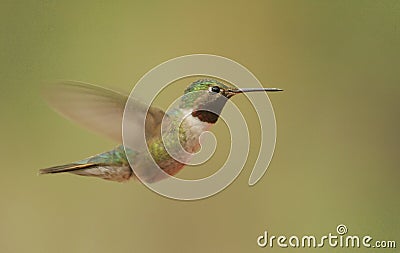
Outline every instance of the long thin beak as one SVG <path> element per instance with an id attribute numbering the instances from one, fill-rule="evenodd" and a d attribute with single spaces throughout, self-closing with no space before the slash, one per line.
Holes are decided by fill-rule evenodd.
<path id="1" fill-rule="evenodd" d="M 227 91 L 235 94 L 239 93 L 252 92 L 276 92 L 283 91 L 282 89 L 276 88 L 244 88 L 240 89 L 231 89 Z"/>

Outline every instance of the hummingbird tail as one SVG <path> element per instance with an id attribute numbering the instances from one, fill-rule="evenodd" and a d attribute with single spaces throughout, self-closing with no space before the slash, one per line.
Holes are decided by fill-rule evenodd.
<path id="1" fill-rule="evenodd" d="M 64 173 L 64 172 L 82 176 L 87 176 L 100 178 L 112 181 L 120 182 L 124 182 L 128 181 L 131 177 L 133 173 L 129 166 L 115 166 L 107 164 L 101 163 L 87 163 L 83 164 L 75 163 L 57 166 L 56 166 L 39 170 L 39 174 L 49 174 Z"/>
<path id="2" fill-rule="evenodd" d="M 39 174 L 48 174 L 65 173 L 63 172 L 71 173 L 76 175 L 100 178 L 107 180 L 121 182 L 127 181 L 132 177 L 133 173 L 127 160 L 123 146 L 120 146 L 115 149 L 75 162 L 63 165 L 42 169 L 39 170 Z"/>
<path id="3" fill-rule="evenodd" d="M 99 164 L 91 163 L 86 164 L 82 164 L 70 163 L 72 164 L 67 164 L 58 166 L 54 166 L 49 168 L 41 169 L 39 170 L 39 174 L 50 174 L 67 172 L 71 172 L 83 169 L 91 168 L 92 167 L 99 166 Z"/>

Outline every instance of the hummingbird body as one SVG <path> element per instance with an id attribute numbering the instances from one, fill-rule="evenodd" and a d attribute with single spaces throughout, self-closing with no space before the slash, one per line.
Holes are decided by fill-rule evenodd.
<path id="1" fill-rule="evenodd" d="M 134 150 L 135 147 L 129 147 L 121 145 L 112 150 L 72 163 L 39 170 L 41 174 L 51 174 L 65 172 L 83 176 L 90 176 L 118 182 L 124 182 L 136 177 L 135 173 L 140 173 L 140 178 L 149 183 L 159 181 L 167 176 L 159 170 L 154 168 L 154 162 L 165 172 L 170 175 L 174 175 L 180 171 L 190 159 L 190 155 L 197 152 L 200 148 L 199 137 L 203 132 L 208 130 L 217 120 L 227 100 L 235 94 L 251 91 L 261 91 L 261 89 L 243 90 L 230 87 L 218 81 L 210 79 L 202 79 L 193 83 L 185 90 L 185 94 L 176 107 L 165 113 L 159 109 L 151 107 L 146 114 L 146 127 L 131 130 L 138 132 L 145 131 L 147 150 Z M 61 93 L 57 91 L 63 97 L 57 96 L 50 100 L 54 107 L 70 118 L 82 122 L 86 125 L 93 125 L 92 127 L 111 136 L 116 136 L 120 139 L 122 135 L 121 130 L 122 115 L 125 108 L 127 97 L 115 92 L 95 86 L 76 82 L 61 83 Z M 78 108 L 74 109 L 82 100 L 87 108 L 98 108 L 104 105 L 108 111 L 112 110 L 112 115 L 121 121 L 112 125 L 106 125 L 103 130 L 101 124 L 96 124 L 97 118 L 87 119 L 88 113 L 80 114 Z M 262 89 L 262 91 L 281 91 L 272 87 L 271 89 Z M 137 104 L 137 110 L 140 114 L 142 105 Z M 69 93 L 73 99 L 65 99 Z M 167 123 L 161 124 L 163 117 Z M 174 158 L 169 154 L 172 149 Z M 106 113 L 98 113 L 102 115 Z"/>
<path id="2" fill-rule="evenodd" d="M 41 174 L 68 172 L 76 175 L 97 177 L 108 180 L 120 182 L 127 181 L 135 176 L 129 164 L 126 154 L 127 151 L 131 157 L 135 158 L 144 155 L 127 148 L 122 145 L 118 145 L 115 149 L 73 163 L 40 170 Z M 200 149 L 199 137 L 202 132 L 208 130 L 211 124 L 206 122 L 203 122 L 189 114 L 180 127 L 180 138 L 182 147 L 189 153 L 195 153 Z M 148 146 L 149 152 L 159 167 L 170 175 L 175 175 L 186 165 L 174 159 L 168 154 L 163 143 L 163 139 L 159 137 L 151 140 Z M 152 178 L 148 178 L 147 181 L 152 182 L 162 179 L 162 175 L 156 173 Z M 168 142 L 168 134 L 165 134 L 164 142 Z M 188 114 L 188 111 L 182 110 L 179 114 Z M 172 124 L 169 128 L 177 127 Z M 170 142 L 169 145 L 175 145 Z"/>

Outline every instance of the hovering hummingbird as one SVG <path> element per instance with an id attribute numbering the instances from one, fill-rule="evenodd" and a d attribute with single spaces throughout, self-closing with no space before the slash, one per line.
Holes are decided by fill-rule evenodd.
<path id="1" fill-rule="evenodd" d="M 227 100 L 237 94 L 248 92 L 275 92 L 283 90 L 276 88 L 245 88 L 241 89 L 233 87 L 213 79 L 201 79 L 190 84 L 186 89 L 177 106 L 167 112 L 155 107 L 148 107 L 137 101 L 133 103 L 134 112 L 145 115 L 145 122 L 143 126 L 135 124 L 132 130 L 133 135 L 144 134 L 148 152 L 141 151 L 139 147 L 119 145 L 114 149 L 73 163 L 41 169 L 38 174 L 52 174 L 66 172 L 83 176 L 90 176 L 118 182 L 123 182 L 136 177 L 135 173 L 140 171 L 140 178 L 150 182 L 155 182 L 165 178 L 165 174 L 162 175 L 149 168 L 146 156 L 151 155 L 155 162 L 166 174 L 174 175 L 180 171 L 185 165 L 184 161 L 175 159 L 168 153 L 166 147 L 177 145 L 170 136 L 172 132 L 178 131 L 179 138 L 181 146 L 189 153 L 195 153 L 200 149 L 199 136 L 217 122 L 220 114 Z M 52 90 L 47 97 L 48 102 L 59 112 L 68 118 L 96 131 L 105 134 L 122 144 L 122 126 L 124 110 L 128 100 L 128 96 L 105 88 L 90 84 L 72 81 L 65 81 L 52 86 Z M 181 122 L 177 122 L 176 116 L 184 118 Z M 130 165 L 127 155 L 132 159 Z M 135 166 L 134 174 L 131 166 Z M 162 124 L 163 118 L 167 123 Z"/>

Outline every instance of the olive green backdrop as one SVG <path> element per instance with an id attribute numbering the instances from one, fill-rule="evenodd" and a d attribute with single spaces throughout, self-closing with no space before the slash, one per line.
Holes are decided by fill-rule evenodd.
<path id="1" fill-rule="evenodd" d="M 312 234 L 319 236 L 335 232 L 337 224 L 345 224 L 349 230 L 348 234 L 370 235 L 377 240 L 400 240 L 399 166 L 400 18 L 400 1 L 200 1 L 196 3 L 163 1 L 123 2 L 92 1 L 84 3 L 77 1 L 2 1 L 0 5 L 0 148 L 1 154 L 0 201 L 0 252 L 295 252 L 309 252 L 309 249 L 258 248 L 256 238 L 266 230 L 273 235 L 299 235 Z M 83 158 L 112 148 L 117 144 L 84 129 L 54 113 L 41 98 L 40 91 L 45 82 L 61 79 L 80 80 L 128 91 L 144 73 L 160 63 L 174 57 L 194 53 L 207 53 L 220 55 L 233 59 L 250 69 L 264 85 L 286 89 L 284 93 L 269 95 L 275 110 L 278 131 L 275 155 L 264 178 L 254 187 L 248 187 L 247 183 L 252 167 L 250 163 L 232 185 L 218 195 L 201 201 L 185 202 L 163 198 L 136 182 L 121 184 L 69 175 L 37 176 L 38 169 Z M 345 252 L 349 250 L 325 246 L 317 252 Z M 224 125 L 219 123 L 215 131 L 217 138 L 224 135 Z M 246 103 L 245 99 L 237 97 L 233 101 Z M 190 176 L 190 168 L 182 174 Z"/>

